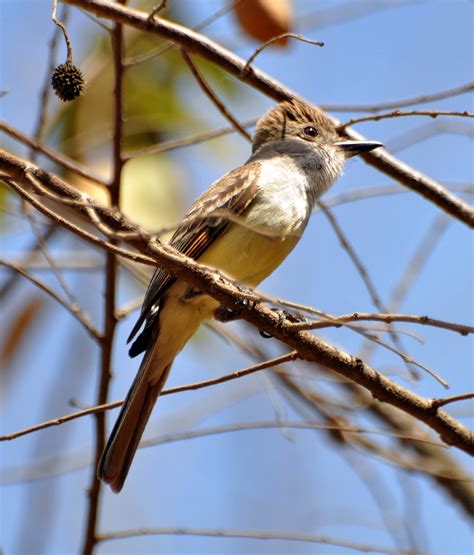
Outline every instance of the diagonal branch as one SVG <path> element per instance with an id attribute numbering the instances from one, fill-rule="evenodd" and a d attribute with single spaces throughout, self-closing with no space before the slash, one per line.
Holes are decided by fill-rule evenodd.
<path id="1" fill-rule="evenodd" d="M 301 97 L 265 73 L 252 67 L 246 74 L 241 74 L 247 62 L 203 35 L 167 20 L 156 17 L 153 21 L 149 20 L 147 13 L 135 10 L 104 0 L 61 0 L 65 3 L 73 5 L 102 17 L 116 21 L 142 31 L 152 33 L 178 44 L 186 50 L 203 56 L 237 78 L 278 101 Z M 474 209 L 453 194 L 439 183 L 391 155 L 382 148 L 362 155 L 366 162 L 428 199 L 442 209 L 474 229 Z M 363 136 L 351 129 L 345 129 L 342 136 L 357 140 L 364 140 Z M 332 118 L 334 124 L 339 126 L 339 121 Z"/>
<path id="2" fill-rule="evenodd" d="M 242 308 L 242 297 L 259 302 L 259 298 L 252 292 L 244 295 L 241 289 L 214 270 L 206 268 L 195 261 L 184 256 L 168 245 L 143 234 L 140 229 L 132 225 L 118 210 L 105 207 L 96 213 L 106 224 L 103 231 L 111 230 L 111 236 L 116 237 L 117 233 L 124 232 L 124 241 L 152 257 L 161 266 L 174 276 L 205 292 L 230 309 L 241 308 L 241 317 L 259 329 L 266 332 L 296 351 L 299 358 L 325 366 L 367 389 L 375 399 L 394 406 L 423 422 L 437 432 L 445 443 L 455 446 L 468 453 L 474 454 L 473 434 L 467 428 L 444 411 L 433 408 L 431 400 L 417 395 L 381 374 L 358 358 L 344 352 L 306 331 L 295 331 L 272 310 L 262 304 L 247 303 Z M 31 173 L 59 197 L 77 200 L 69 208 L 93 223 L 87 208 L 88 199 L 56 176 L 12 155 L 0 151 L 0 171 L 8 174 L 11 181 L 16 180 L 15 190 L 27 201 L 33 197 L 27 190 L 31 183 L 26 177 Z M 102 248 L 111 249 L 115 252 L 119 248 L 109 242 L 93 241 Z M 62 218 L 58 218 L 58 223 L 72 229 Z M 81 230 L 76 227 L 75 232 L 81 235 Z M 21 184 L 27 182 L 26 190 Z M 83 201 L 82 207 L 79 200 Z"/>
<path id="3" fill-rule="evenodd" d="M 34 151 L 40 152 L 51 160 L 55 162 L 59 165 L 91 181 L 100 185 L 107 186 L 109 185 L 107 181 L 96 174 L 92 170 L 80 163 L 66 156 L 51 149 L 43 144 L 38 140 L 30 137 L 3 121 L 0 121 L 0 130 L 22 143 L 28 146 Z"/>
<path id="4" fill-rule="evenodd" d="M 223 102 L 219 99 L 204 78 L 189 54 L 184 50 L 182 50 L 182 55 L 185 61 L 199 85 L 220 112 L 243 137 L 251 142 L 251 136 L 232 114 L 230 112 Z"/>
<path id="5" fill-rule="evenodd" d="M 0 265 L 9 268 L 27 279 L 37 287 L 46 293 L 61 305 L 78 320 L 94 339 L 99 340 L 102 338 L 100 333 L 89 321 L 78 306 L 69 303 L 69 302 L 43 283 L 17 265 L 13 263 L 0 259 Z"/>

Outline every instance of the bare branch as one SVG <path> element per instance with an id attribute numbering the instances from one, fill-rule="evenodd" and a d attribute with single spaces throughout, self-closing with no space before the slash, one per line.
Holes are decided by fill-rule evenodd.
<path id="1" fill-rule="evenodd" d="M 124 67 L 127 68 L 127 67 L 142 63 L 159 56 L 176 47 L 176 45 L 170 42 L 165 45 L 151 51 L 140 54 L 132 58 L 128 58 L 124 60 Z M 191 29 L 195 31 L 199 31 L 204 29 L 220 18 L 234 9 L 235 5 L 242 0 L 234 0 L 204 19 Z"/>
<path id="2" fill-rule="evenodd" d="M 60 28 L 63 34 L 66 43 L 67 49 L 67 63 L 72 64 L 72 48 L 70 40 L 65 26 L 62 22 L 57 19 L 57 0 L 53 0 L 52 19 L 56 26 Z"/>
<path id="3" fill-rule="evenodd" d="M 230 134 L 234 133 L 237 130 L 232 126 L 197 134 L 193 136 L 181 139 L 174 139 L 127 152 L 123 157 L 127 160 L 133 158 L 170 151 L 175 149 L 198 144 L 204 142 Z M 252 126 L 257 122 L 254 118 L 241 124 L 243 128 L 246 128 Z"/>
<path id="4" fill-rule="evenodd" d="M 460 95 L 474 90 L 474 83 L 471 82 L 466 84 L 436 93 L 423 95 L 407 99 L 376 104 L 364 105 L 323 105 L 324 109 L 335 112 L 378 112 L 378 111 L 394 109 L 445 99 Z"/>
<path id="5" fill-rule="evenodd" d="M 466 400 L 473 399 L 474 397 L 474 392 L 466 393 L 444 398 L 432 399 L 432 407 L 436 409 L 442 406 L 444 406 L 450 403 Z"/>
<path id="6" fill-rule="evenodd" d="M 240 530 L 226 530 L 222 529 L 214 530 L 190 529 L 186 528 L 170 528 L 150 529 L 142 528 L 144 529 L 128 530 L 112 533 L 103 533 L 98 536 L 99 541 L 106 541 L 130 538 L 134 537 L 152 535 L 182 535 L 226 538 L 241 538 L 267 540 L 277 540 L 316 543 L 328 545 L 332 545 L 367 553 L 385 553 L 389 554 L 393 553 L 393 549 L 379 546 L 373 546 L 333 539 L 327 536 L 320 536 L 307 534 L 291 533 L 260 532 L 256 531 Z M 406 551 L 397 551 L 396 553 L 408 555 Z"/>
<path id="7" fill-rule="evenodd" d="M 159 18 L 150 21 L 146 13 L 124 7 L 116 3 L 112 3 L 101 0 L 61 0 L 65 3 L 77 6 L 96 15 L 117 21 L 143 31 L 153 33 L 178 44 L 184 49 L 201 55 L 210 61 L 217 64 L 226 71 L 278 101 L 299 98 L 295 93 L 259 70 L 253 68 L 244 76 L 240 75 L 246 63 L 239 57 L 220 46 L 210 39 L 167 20 Z M 361 156 L 365 161 L 428 199 L 439 207 L 470 227 L 474 227 L 474 209 L 450 192 L 439 183 L 397 159 L 383 149 L 377 149 Z M 361 141 L 364 137 L 352 129 L 345 129 L 343 136 Z M 338 121 L 332 118 L 335 125 L 339 125 Z"/>
<path id="8" fill-rule="evenodd" d="M 190 69 L 197 82 L 208 97 L 220 112 L 243 137 L 249 141 L 251 141 L 251 136 L 232 114 L 224 104 L 217 96 L 205 80 L 189 54 L 183 49 L 181 51 L 183 58 Z"/>
<path id="9" fill-rule="evenodd" d="M 433 110 L 423 111 L 419 110 L 407 111 L 395 110 L 391 112 L 356 118 L 351 119 L 344 123 L 338 126 L 338 131 L 342 131 L 349 126 L 363 122 L 373 121 L 377 121 L 394 118 L 412 116 L 427 116 L 435 119 L 440 116 L 449 116 L 470 118 L 474 118 L 474 114 L 464 111 L 461 112 L 457 111 L 445 111 Z"/>
<path id="10" fill-rule="evenodd" d="M 464 336 L 474 333 L 474 327 L 462 324 L 453 323 L 431 318 L 427 316 L 400 314 L 381 314 L 363 313 L 355 312 L 355 313 L 338 316 L 333 319 L 312 322 L 290 323 L 289 327 L 300 330 L 307 329 L 320 329 L 333 326 L 338 327 L 347 322 L 360 321 L 378 321 L 390 324 L 394 322 L 404 322 L 431 326 L 456 332 Z"/>
<path id="11" fill-rule="evenodd" d="M 365 266 L 346 236 L 336 218 L 323 202 L 319 201 L 317 204 L 322 209 L 330 224 L 337 236 L 342 246 L 347 253 L 354 264 L 376 308 L 381 312 L 388 312 L 388 311 L 381 299 L 376 287 Z M 418 374 L 407 357 L 403 352 L 403 347 L 397 334 L 393 330 L 389 330 L 390 337 L 398 352 L 403 354 L 402 358 L 406 364 L 408 370 L 413 378 L 419 378 Z M 435 372 L 421 365 L 426 370 L 447 388 L 447 382 L 439 377 Z M 370 339 L 382 345 L 381 341 L 372 336 Z"/>
<path id="12" fill-rule="evenodd" d="M 37 287 L 46 293 L 60 304 L 71 314 L 78 320 L 94 339 L 98 340 L 102 337 L 100 333 L 87 319 L 79 307 L 71 304 L 43 283 L 18 266 L 12 263 L 2 259 L 0 259 L 0 265 L 9 268 L 13 270 L 27 279 Z"/>
<path id="13" fill-rule="evenodd" d="M 372 396 L 383 402 L 389 403 L 423 422 L 439 433 L 444 442 L 474 454 L 474 442 L 471 432 L 459 422 L 443 411 L 438 411 L 434 414 L 431 408 L 431 401 L 415 394 L 379 373 L 359 359 L 336 348 L 310 333 L 305 331 L 295 331 L 288 328 L 274 312 L 261 304 L 249 303 L 242 308 L 241 297 L 259 299 L 257 295 L 250 293 L 245 296 L 238 287 L 214 270 L 209 270 L 195 261 L 184 256 L 168 245 L 154 240 L 148 241 L 141 237 L 139 230 L 115 209 L 102 208 L 99 215 L 110 227 L 119 232 L 131 232 L 137 235 L 125 241 L 144 252 L 153 254 L 153 258 L 137 254 L 134 258 L 147 261 L 153 260 L 177 278 L 185 281 L 194 287 L 209 294 L 225 306 L 232 309 L 238 305 L 241 310 L 241 317 L 297 351 L 299 358 L 320 364 L 329 368 L 369 390 Z M 55 176 L 5 152 L 0 151 L 0 170 L 9 175 L 14 189 L 32 204 L 36 203 L 43 212 L 48 214 L 48 210 L 21 186 L 12 182 L 24 182 L 27 174 L 33 175 L 56 194 L 67 198 L 84 199 L 84 195 L 80 195 L 66 183 Z M 99 246 L 130 256 L 128 252 L 116 246 L 98 239 L 91 234 L 87 234 L 63 218 L 56 217 L 55 221 Z M 82 206 L 72 206 L 77 213 L 87 218 L 87 212 Z"/>
<path id="14" fill-rule="evenodd" d="M 114 87 L 113 94 L 114 104 L 112 153 L 113 157 L 113 174 L 110 186 L 110 199 L 112 207 L 120 206 L 121 181 L 124 162 L 122 157 L 123 113 L 123 82 L 124 78 L 123 57 L 124 43 L 122 25 L 116 22 L 111 33 L 114 74 Z M 107 401 L 112 369 L 112 352 L 117 322 L 116 311 L 117 275 L 117 261 L 114 253 L 107 251 L 105 273 L 104 332 L 101 347 L 100 375 L 98 383 L 97 404 L 101 405 Z M 96 470 L 105 447 L 106 437 L 106 422 L 104 412 L 95 413 L 95 447 L 94 462 L 88 494 L 88 501 L 86 521 L 82 551 L 82 555 L 92 555 L 98 542 L 97 533 L 100 495 L 103 484 L 96 475 Z M 118 3 L 125 4 L 127 0 L 118 0 Z M 111 243 L 115 244 L 115 239 L 110 239 Z"/>
<path id="15" fill-rule="evenodd" d="M 6 122 L 0 121 L 0 130 L 4 132 L 34 150 L 40 152 L 50 159 L 66 169 L 93 182 L 107 187 L 109 184 L 105 179 L 96 174 L 86 166 L 60 153 L 54 151 L 37 140 L 30 137 L 24 134 L 20 131 L 9 125 Z"/>
<path id="16" fill-rule="evenodd" d="M 168 0 L 161 0 L 151 11 L 148 17 L 149 17 L 150 20 L 154 20 L 153 19 L 159 12 L 167 7 L 167 4 Z"/>
<path id="17" fill-rule="evenodd" d="M 255 50 L 253 54 L 248 58 L 242 71 L 242 75 L 246 75 L 250 68 L 250 66 L 259 54 L 266 48 L 275 42 L 279 40 L 287 37 L 294 38 L 300 41 L 324 48 L 324 42 L 316 41 L 307 38 L 300 34 L 295 33 L 291 32 L 287 32 L 271 38 Z"/>
<path id="18" fill-rule="evenodd" d="M 10 274 L 0 289 L 0 301 L 5 298 L 11 291 L 20 276 L 21 275 L 11 268 Z M 38 247 L 38 242 L 34 240 L 33 244 L 27 248 L 27 252 L 20 264 L 15 264 L 20 268 L 25 270 L 37 253 Z M 52 221 L 44 233 L 41 236 L 41 241 L 45 243 L 52 238 L 59 228 Z"/>
<path id="19" fill-rule="evenodd" d="M 196 390 L 234 380 L 271 367 L 296 360 L 298 358 L 295 350 L 289 353 L 234 372 L 226 375 L 195 383 L 179 386 L 162 390 L 160 396 Z M 122 406 L 123 400 L 110 403 L 105 403 L 86 409 L 58 418 L 50 420 L 16 432 L 2 436 L 0 436 L 0 441 L 9 441 L 28 434 L 47 428 L 60 425 L 66 422 L 92 414 L 97 414 Z"/>

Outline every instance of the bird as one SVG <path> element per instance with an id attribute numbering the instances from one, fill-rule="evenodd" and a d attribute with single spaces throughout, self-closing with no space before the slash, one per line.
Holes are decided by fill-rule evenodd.
<path id="1" fill-rule="evenodd" d="M 170 245 L 185 255 L 220 272 L 247 287 L 255 287 L 273 272 L 294 248 L 304 231 L 316 202 L 341 174 L 348 158 L 383 146 L 380 142 L 347 140 L 338 136 L 336 129 L 329 117 L 314 105 L 292 98 L 277 104 L 258 120 L 253 134 L 251 155 L 244 164 L 230 171 L 210 186 L 192 205 L 170 240 Z M 98 465 L 97 476 L 117 493 L 121 491 L 151 412 L 164 386 L 175 358 L 202 323 L 215 317 L 220 309 L 219 302 L 158 267 L 155 271 L 146 292 L 139 317 L 127 341 L 135 339 L 129 351 L 131 357 L 144 353 L 140 367 L 123 404 Z"/>

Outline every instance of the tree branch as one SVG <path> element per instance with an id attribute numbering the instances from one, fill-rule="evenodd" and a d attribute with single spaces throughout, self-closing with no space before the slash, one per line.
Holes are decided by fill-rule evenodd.
<path id="1" fill-rule="evenodd" d="M 179 253 L 170 246 L 144 236 L 141 230 L 132 225 L 117 209 L 104 208 L 95 212 L 106 223 L 105 232 L 109 226 L 114 237 L 119 232 L 125 232 L 124 240 L 141 251 L 152 255 L 157 265 L 161 266 L 177 278 L 210 295 L 228 308 L 241 308 L 241 317 L 255 326 L 278 339 L 296 351 L 299 358 L 325 366 L 362 386 L 370 392 L 372 396 L 380 401 L 391 404 L 423 422 L 437 432 L 445 443 L 453 445 L 470 454 L 474 454 L 474 443 L 472 433 L 465 427 L 442 410 L 433 412 L 430 400 L 417 395 L 384 376 L 366 364 L 361 360 L 338 349 L 306 331 L 295 331 L 279 318 L 275 312 L 261 304 L 249 303 L 242 308 L 242 297 L 259 302 L 259 297 L 251 292 L 245 294 L 232 282 L 226 279 L 216 271 L 205 267 Z M 8 174 L 10 178 L 20 182 L 28 182 L 26 175 L 31 172 L 38 179 L 42 179 L 43 185 L 52 189 L 55 194 L 70 199 L 82 199 L 84 206 L 77 202 L 70 208 L 93 223 L 87 210 L 87 198 L 59 178 L 9 154 L 0 151 L 0 170 Z M 101 248 L 118 249 L 118 247 L 98 240 L 94 240 Z M 29 193 L 17 185 L 16 190 L 27 200 Z M 71 225 L 61 223 L 70 229 Z"/>
<path id="2" fill-rule="evenodd" d="M 75 318 L 79 321 L 91 336 L 96 340 L 101 340 L 102 337 L 100 333 L 88 320 L 81 310 L 79 306 L 71 304 L 65 299 L 58 294 L 43 283 L 17 265 L 13 263 L 0 259 L 0 265 L 9 268 L 24 277 L 55 300 Z"/>
<path id="3" fill-rule="evenodd" d="M 120 205 L 121 180 L 124 162 L 122 155 L 123 105 L 123 54 L 124 46 L 122 25 L 116 22 L 111 33 L 114 74 L 114 87 L 113 96 L 114 102 L 112 154 L 113 158 L 113 175 L 110 187 L 110 196 L 111 204 L 114 208 Z M 100 371 L 97 398 L 97 404 L 103 404 L 107 402 L 110 381 L 112 374 L 112 354 L 116 327 L 118 320 L 116 316 L 117 262 L 115 253 L 107 252 L 105 274 L 104 331 L 101 347 L 101 356 Z M 104 412 L 97 412 L 95 416 L 95 448 L 94 463 L 88 495 L 87 521 L 82 551 L 83 555 L 92 555 L 97 543 L 97 527 L 99 518 L 100 500 L 103 485 L 96 474 L 100 459 L 105 447 L 106 437 L 106 421 Z M 123 5 L 127 0 L 118 0 Z M 115 245 L 116 240 L 112 238 L 111 243 Z"/>
<path id="4" fill-rule="evenodd" d="M 346 122 L 339 125 L 338 130 L 344 130 L 349 126 L 363 122 L 374 121 L 378 121 L 386 119 L 398 118 L 402 117 L 421 116 L 429 117 L 435 119 L 440 116 L 450 116 L 457 117 L 474 118 L 474 114 L 464 111 L 450 111 L 428 110 L 422 110 L 402 111 L 398 109 L 390 112 L 350 119 Z"/>
<path id="5" fill-rule="evenodd" d="M 341 547 L 367 553 L 373 553 L 392 554 L 394 549 L 378 546 L 372 546 L 339 540 L 334 539 L 327 536 L 293 533 L 286 533 L 264 532 L 244 530 L 208 530 L 184 528 L 172 528 L 150 529 L 142 528 L 144 529 L 128 530 L 116 532 L 100 534 L 98 537 L 99 541 L 106 541 L 130 538 L 139 536 L 156 535 L 201 536 L 223 538 L 239 538 L 269 540 L 277 540 L 303 542 L 319 543 Z M 401 555 L 408 555 L 407 551 L 396 551 Z"/>
<path id="6" fill-rule="evenodd" d="M 41 142 L 26 135 L 17 129 L 7 124 L 6 122 L 0 121 L 0 130 L 22 143 L 28 146 L 35 151 L 40 152 L 54 162 L 68 170 L 93 182 L 106 187 L 110 184 L 107 181 L 82 164 L 62 154 L 57 152 L 42 144 Z"/>
<path id="7" fill-rule="evenodd" d="M 355 313 L 338 316 L 332 319 L 325 319 L 320 321 L 310 322 L 298 322 L 289 324 L 290 328 L 301 330 L 319 329 L 336 326 L 340 326 L 347 322 L 368 321 L 376 321 L 390 324 L 394 322 L 400 322 L 411 323 L 430 326 L 448 330 L 456 332 L 464 336 L 474 333 L 474 327 L 462 324 L 454 323 L 436 319 L 427 316 L 403 314 L 382 313 L 378 314 L 353 312 Z"/>
<path id="8" fill-rule="evenodd" d="M 301 97 L 263 72 L 252 67 L 245 75 L 241 75 L 246 62 L 242 59 L 203 35 L 167 20 L 159 18 L 150 21 L 147 13 L 127 8 L 118 4 L 103 0 L 61 0 L 65 3 L 73 5 L 102 17 L 122 23 L 142 31 L 152 33 L 178 44 L 186 50 L 201 55 L 234 76 L 274 99 L 278 101 Z M 466 203 L 451 193 L 439 183 L 399 160 L 381 148 L 361 156 L 366 162 L 428 199 L 442 209 L 474 229 L 474 210 Z M 364 140 L 363 136 L 351 129 L 345 129 L 343 136 L 357 140 Z M 331 118 L 335 125 L 339 125 L 339 121 Z"/>

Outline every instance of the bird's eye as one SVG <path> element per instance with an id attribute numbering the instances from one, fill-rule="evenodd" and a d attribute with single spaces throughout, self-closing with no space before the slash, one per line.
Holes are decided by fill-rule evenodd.
<path id="1" fill-rule="evenodd" d="M 304 133 L 306 136 L 314 138 L 315 137 L 319 134 L 318 133 L 315 127 L 311 126 L 308 126 L 304 128 Z"/>

